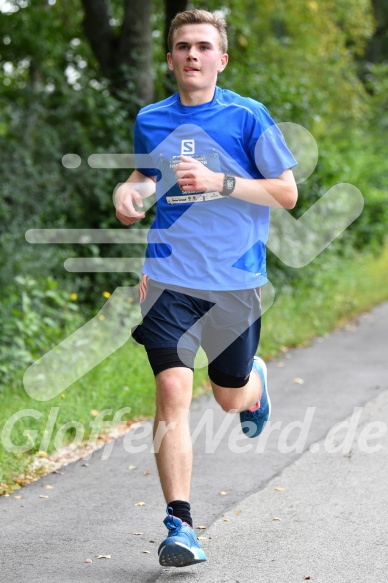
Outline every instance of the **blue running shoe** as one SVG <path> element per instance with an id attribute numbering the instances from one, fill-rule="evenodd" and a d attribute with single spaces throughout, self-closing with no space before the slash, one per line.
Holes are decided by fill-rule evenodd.
<path id="1" fill-rule="evenodd" d="M 167 538 L 160 545 L 158 551 L 160 564 L 167 567 L 171 566 L 178 567 L 182 567 L 206 561 L 206 556 L 203 550 L 201 549 L 194 531 L 187 523 L 182 522 L 182 520 L 172 515 L 172 507 L 167 507 L 167 515 L 164 522 L 169 531 Z"/>
<path id="2" fill-rule="evenodd" d="M 253 369 L 260 375 L 262 382 L 262 395 L 260 401 L 257 406 L 245 411 L 240 412 L 240 421 L 242 425 L 242 430 L 247 436 L 252 438 L 258 436 L 263 430 L 265 425 L 269 418 L 271 410 L 271 405 L 268 393 L 267 382 L 267 369 L 263 360 L 255 355 L 253 365 Z"/>

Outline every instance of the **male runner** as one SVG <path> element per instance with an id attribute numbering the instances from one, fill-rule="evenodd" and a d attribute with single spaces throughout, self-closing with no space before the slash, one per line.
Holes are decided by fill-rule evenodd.
<path id="1" fill-rule="evenodd" d="M 164 522 L 170 532 L 159 548 L 160 565 L 180 567 L 207 560 L 193 530 L 189 503 L 192 460 L 188 414 L 192 396 L 194 357 L 201 344 L 208 357 L 208 372 L 215 399 L 225 411 L 239 411 L 244 433 L 251 437 L 259 435 L 270 413 L 265 363 L 255 355 L 259 344 L 261 316 L 259 288 L 266 283 L 265 250 L 269 220 L 269 207 L 293 208 L 297 199 L 297 189 L 291 169 L 296 163 L 277 127 L 262 104 L 216 86 L 217 77 L 228 64 L 226 24 L 218 15 L 201 10 L 190 10 L 177 15 L 172 22 L 169 35 L 168 67 L 174 74 L 179 88 L 176 94 L 158 103 L 147 106 L 140 111 L 135 124 L 135 150 L 140 164 L 125 184 L 117 190 L 115 200 L 117 217 L 127 226 L 143 218 L 143 199 L 156 191 L 157 199 L 156 217 L 149 232 L 141 294 L 143 322 L 134 332 L 133 337 L 145 347 L 156 381 L 156 409 L 154 436 L 161 422 L 168 428 L 157 448 L 156 458 L 162 489 L 167 505 L 167 515 Z"/>

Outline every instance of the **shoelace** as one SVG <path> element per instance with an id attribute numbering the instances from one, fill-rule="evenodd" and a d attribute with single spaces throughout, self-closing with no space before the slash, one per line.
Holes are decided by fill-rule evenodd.
<path id="1" fill-rule="evenodd" d="M 165 524 L 169 531 L 169 533 L 173 533 L 175 531 L 179 529 L 180 524 L 175 524 L 174 522 L 174 518 L 173 514 L 169 512 L 169 508 L 168 511 L 168 516 L 169 520 L 167 520 Z"/>

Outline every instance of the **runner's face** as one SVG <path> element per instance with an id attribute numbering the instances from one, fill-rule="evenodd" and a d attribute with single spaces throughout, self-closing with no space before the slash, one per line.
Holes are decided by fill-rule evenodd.
<path id="1" fill-rule="evenodd" d="M 177 29 L 173 37 L 173 51 L 167 55 L 168 67 L 175 75 L 180 93 L 201 93 L 206 100 L 212 99 L 217 79 L 217 74 L 225 68 L 228 61 L 228 54 L 221 54 L 219 33 L 215 27 L 210 24 L 195 24 L 191 25 L 185 25 Z"/>

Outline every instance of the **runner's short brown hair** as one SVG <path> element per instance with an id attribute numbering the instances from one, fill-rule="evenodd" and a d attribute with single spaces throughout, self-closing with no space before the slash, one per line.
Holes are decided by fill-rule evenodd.
<path id="1" fill-rule="evenodd" d="M 210 24 L 218 30 L 220 38 L 220 49 L 222 53 L 226 53 L 228 47 L 227 30 L 227 25 L 224 18 L 214 13 L 198 9 L 194 9 L 178 13 L 171 22 L 167 41 L 168 45 L 168 50 L 172 53 L 173 45 L 173 37 L 176 30 L 182 26 L 192 24 Z"/>

